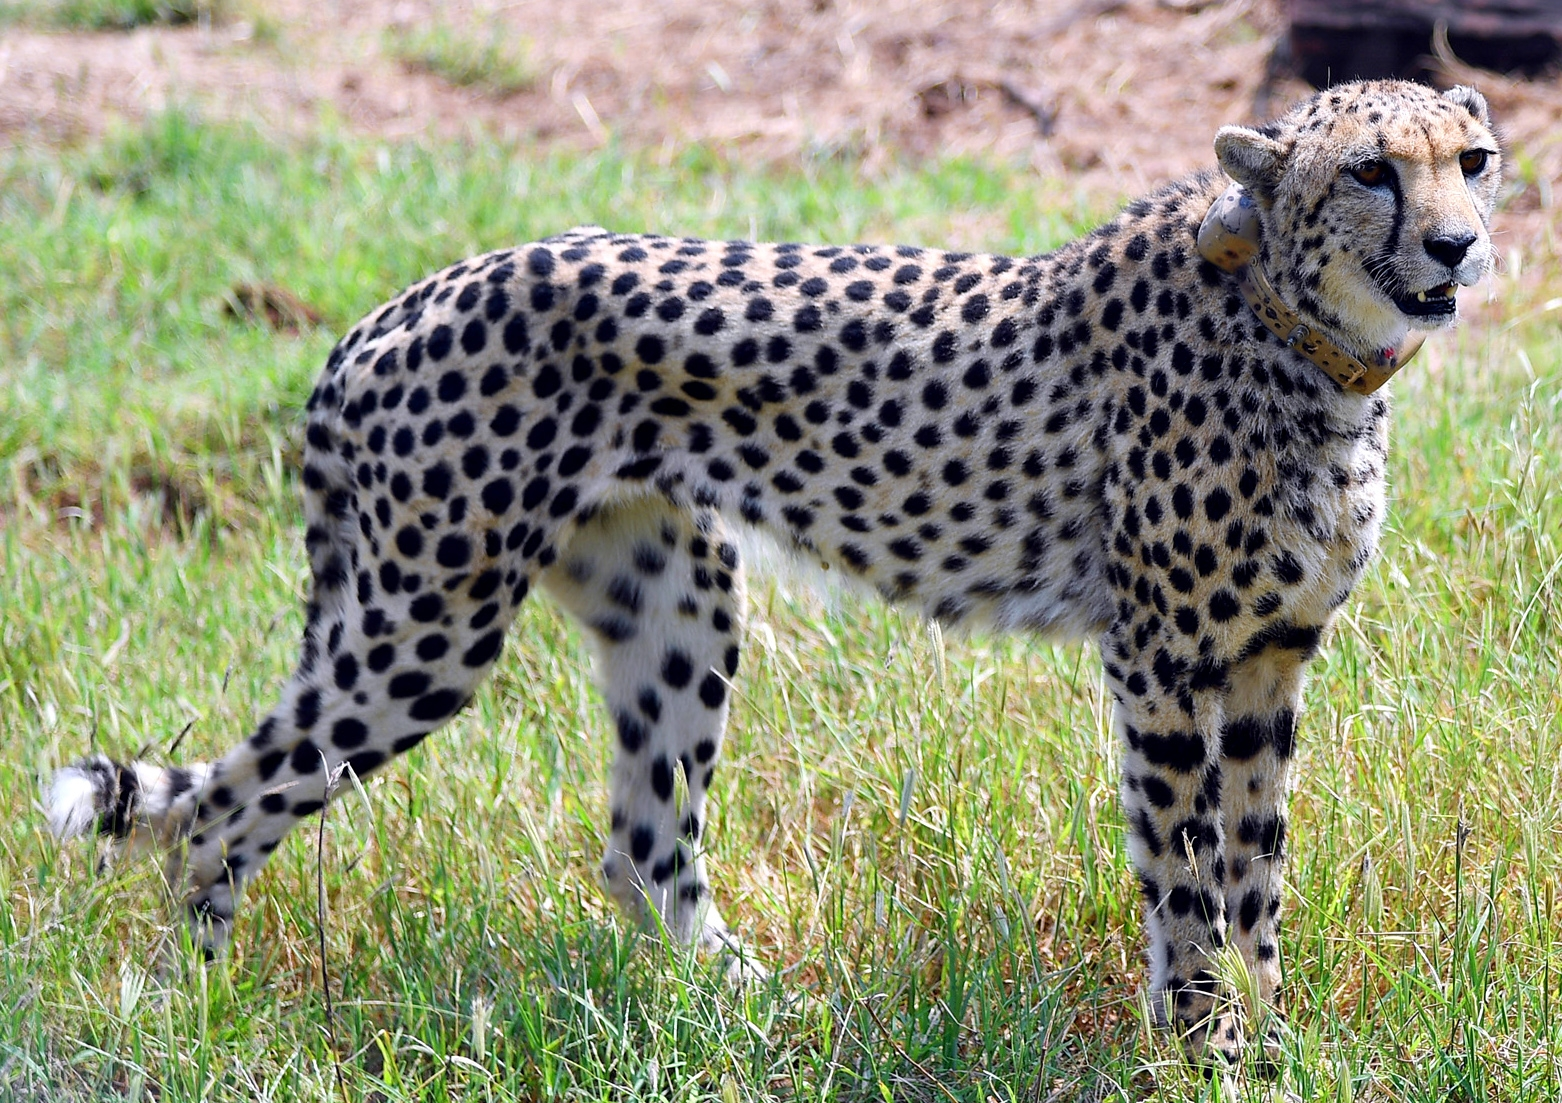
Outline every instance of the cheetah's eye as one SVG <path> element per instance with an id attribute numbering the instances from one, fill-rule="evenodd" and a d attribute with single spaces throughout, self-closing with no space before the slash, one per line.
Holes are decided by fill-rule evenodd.
<path id="1" fill-rule="evenodd" d="M 1475 176 L 1479 174 L 1486 168 L 1489 156 L 1487 151 L 1478 149 L 1464 151 L 1460 156 L 1459 161 L 1461 169 L 1466 176 Z"/>
<path id="2" fill-rule="evenodd" d="M 1392 178 L 1392 170 L 1386 161 L 1380 160 L 1370 160 L 1350 169 L 1351 175 L 1360 183 L 1369 187 L 1379 187 L 1388 184 Z"/>

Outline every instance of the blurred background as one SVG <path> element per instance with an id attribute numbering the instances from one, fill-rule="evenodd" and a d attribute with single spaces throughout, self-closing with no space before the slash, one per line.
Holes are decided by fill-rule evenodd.
<path id="1" fill-rule="evenodd" d="M 1211 135 L 1221 123 L 1268 117 L 1316 86 L 1358 76 L 1411 76 L 1437 83 L 1479 82 L 1514 140 L 1542 164 L 1531 184 L 1545 192 L 1559 169 L 1562 109 L 1556 62 L 1562 0 L 1003 0 L 767 0 L 620 0 L 436 4 L 399 0 L 7 0 L 0 2 L 0 135 L 13 140 L 76 141 L 100 131 L 109 116 L 140 117 L 176 102 L 290 131 L 332 119 L 374 135 L 488 133 L 584 148 L 609 142 L 640 149 L 706 143 L 766 161 L 846 153 L 873 164 L 887 157 L 969 154 L 1028 159 L 1043 173 L 1102 174 L 1108 187 L 1126 194 L 1208 162 Z"/>
<path id="2" fill-rule="evenodd" d="M 1481 86 L 1518 157 L 1510 160 L 1509 217 L 1551 210 L 1552 187 L 1562 172 L 1562 86 L 1557 77 L 1562 0 L 817 0 L 631 0 L 434 3 L 393 0 L 0 0 L 0 140 L 72 144 L 100 133 L 109 118 L 140 118 L 173 105 L 293 134 L 329 124 L 377 137 L 493 135 L 545 147 L 582 150 L 610 144 L 628 153 L 705 147 L 753 165 L 823 157 L 851 159 L 870 172 L 891 161 L 967 155 L 1030 164 L 1042 175 L 1068 175 L 1084 187 L 1119 198 L 1209 163 L 1211 136 L 1222 123 L 1265 119 L 1329 81 L 1394 75 Z M 1553 221 L 1529 216 L 1508 226 L 1519 241 L 1549 247 Z"/>

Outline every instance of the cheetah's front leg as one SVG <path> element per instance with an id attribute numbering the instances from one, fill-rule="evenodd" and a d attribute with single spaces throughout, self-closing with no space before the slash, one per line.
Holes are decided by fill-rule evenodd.
<path id="1" fill-rule="evenodd" d="M 1225 878 L 1225 837 L 1221 814 L 1222 775 L 1218 744 L 1223 694 L 1201 670 L 1196 656 L 1179 657 L 1154 640 L 1139 649 L 1109 636 L 1103 644 L 1109 686 L 1115 694 L 1114 724 L 1124 747 L 1121 795 L 1130 848 L 1144 898 L 1150 999 L 1158 1025 L 1177 1025 L 1196 1055 L 1217 1054 L 1230 1063 L 1240 1058 L 1242 1040 L 1234 1023 L 1218 1007 L 1219 984 L 1211 959 L 1226 943 Z M 1123 666 L 1122 658 L 1142 658 Z"/>
<path id="2" fill-rule="evenodd" d="M 1225 898 L 1231 938 L 1252 976 L 1259 1004 L 1253 1011 L 1278 1010 L 1281 973 L 1278 952 L 1279 914 L 1282 894 L 1288 781 L 1306 657 L 1304 652 L 1273 649 L 1232 668 L 1221 747 L 1224 788 L 1221 813 L 1228 830 Z M 1261 1024 L 1267 1057 L 1277 1057 L 1276 1023 Z"/>

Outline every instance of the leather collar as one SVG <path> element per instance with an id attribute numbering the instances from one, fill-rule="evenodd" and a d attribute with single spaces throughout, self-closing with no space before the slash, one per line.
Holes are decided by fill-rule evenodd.
<path id="1" fill-rule="evenodd" d="M 1360 395 L 1371 395 L 1416 354 L 1425 338 L 1423 333 L 1411 331 L 1400 349 L 1382 349 L 1366 364 L 1303 322 L 1273 288 L 1258 263 L 1260 225 L 1256 205 L 1239 184 L 1232 183 L 1210 207 L 1199 230 L 1197 242 L 1199 254 L 1215 266 L 1235 276 L 1244 299 L 1265 327 L 1287 346 L 1305 356 L 1342 387 Z"/>

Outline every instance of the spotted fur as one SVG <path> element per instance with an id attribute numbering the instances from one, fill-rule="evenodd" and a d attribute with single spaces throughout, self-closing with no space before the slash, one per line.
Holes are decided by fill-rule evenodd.
<path id="1" fill-rule="evenodd" d="M 1097 640 L 1122 742 L 1122 805 L 1145 906 L 1150 986 L 1156 1011 L 1229 1055 L 1242 1039 L 1219 1009 L 1211 953 L 1234 942 L 1270 1004 L 1276 1002 L 1285 802 L 1305 666 L 1374 553 L 1383 516 L 1389 401 L 1346 392 L 1266 333 L 1226 275 L 1195 254 L 1195 232 L 1227 176 L 1205 172 L 1132 203 L 1111 223 L 1049 255 L 1014 258 L 905 247 L 772 245 L 613 234 L 595 227 L 465 261 L 418 284 L 353 328 L 334 350 L 309 403 L 303 479 L 314 580 L 301 659 L 278 704 L 248 738 L 210 766 L 167 770 L 93 759 L 59 774 L 49 803 L 57 830 L 188 837 L 188 909 L 209 945 L 223 940 L 236 895 L 298 820 L 321 809 L 329 773 L 345 765 L 367 776 L 454 716 L 498 658 L 517 607 L 539 583 L 595 634 L 617 745 L 604 879 L 622 905 L 690 942 L 727 943 L 702 864 L 710 792 L 743 643 L 744 575 L 732 524 L 754 525 L 882 595 L 948 625 Z M 1487 228 L 1500 168 L 1484 102 L 1473 90 L 1372 82 L 1323 92 L 1264 129 L 1223 128 L 1216 142 L 1221 166 L 1259 201 L 1269 277 L 1308 322 L 1357 352 L 1398 344 L 1412 319 L 1399 303 L 1407 293 L 1475 281 L 1491 262 Z"/>

